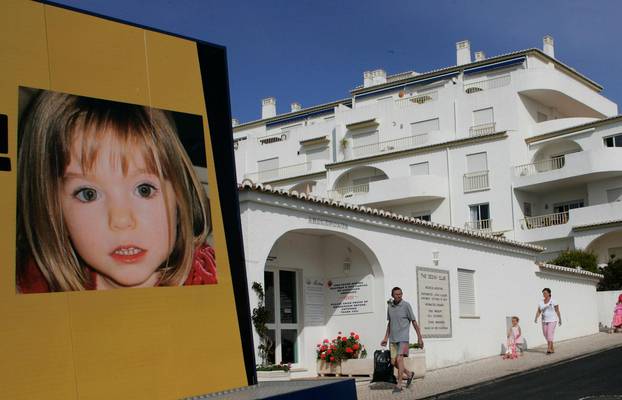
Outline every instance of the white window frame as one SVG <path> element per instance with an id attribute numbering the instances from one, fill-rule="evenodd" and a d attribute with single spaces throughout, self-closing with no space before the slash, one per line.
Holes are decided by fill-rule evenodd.
<path id="1" fill-rule="evenodd" d="M 463 268 L 457 268 L 459 300 L 459 314 L 460 318 L 479 318 L 477 307 L 477 298 L 475 272 L 477 271 Z M 467 294 L 470 289 L 471 295 Z"/>

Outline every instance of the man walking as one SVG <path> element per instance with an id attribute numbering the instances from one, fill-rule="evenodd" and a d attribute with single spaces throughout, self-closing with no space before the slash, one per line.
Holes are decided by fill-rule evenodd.
<path id="1" fill-rule="evenodd" d="M 400 392 L 402 389 L 402 378 L 406 379 L 406 387 L 409 387 L 414 377 L 414 372 L 410 371 L 405 368 L 403 358 L 408 356 L 409 350 L 409 331 L 411 321 L 417 335 L 419 348 L 423 348 L 423 340 L 414 313 L 410 304 L 402 299 L 402 290 L 398 287 L 394 287 L 391 292 L 393 300 L 389 304 L 387 312 L 387 316 L 388 322 L 385 336 L 381 343 L 381 346 L 386 346 L 388 340 L 390 343 L 391 361 L 394 366 L 398 368 L 397 385 L 393 392 Z"/>

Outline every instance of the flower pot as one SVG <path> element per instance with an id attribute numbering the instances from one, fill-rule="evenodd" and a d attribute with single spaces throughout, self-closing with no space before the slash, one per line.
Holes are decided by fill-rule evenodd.
<path id="1" fill-rule="evenodd" d="M 321 376 L 328 375 L 337 375 L 341 374 L 341 365 L 338 363 L 332 363 L 320 360 L 317 360 L 316 365 L 317 374 Z"/>
<path id="2" fill-rule="evenodd" d="M 357 375 L 372 376 L 374 367 L 373 363 L 373 359 L 350 359 L 341 361 L 341 375 L 352 376 Z"/>
<path id="3" fill-rule="evenodd" d="M 290 371 L 276 370 L 274 371 L 257 371 L 257 377 L 258 381 L 285 381 L 290 380 Z"/>
<path id="4" fill-rule="evenodd" d="M 404 364 L 407 369 L 414 372 L 416 377 L 421 377 L 425 376 L 427 370 L 425 356 L 425 349 L 409 349 L 409 356 L 404 358 Z M 397 369 L 395 370 L 396 374 L 397 374 Z"/>

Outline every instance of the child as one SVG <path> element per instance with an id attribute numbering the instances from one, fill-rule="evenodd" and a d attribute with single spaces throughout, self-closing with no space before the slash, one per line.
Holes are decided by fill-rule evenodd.
<path id="1" fill-rule="evenodd" d="M 211 225 L 208 200 L 189 159 L 178 138 L 172 122 L 164 111 L 145 107 L 48 91 L 43 91 L 34 101 L 28 113 L 20 123 L 20 142 L 18 162 L 18 254 L 17 289 L 22 293 L 86 290 L 100 290 L 116 288 L 212 284 L 217 282 L 214 250 L 206 242 L 211 231 Z"/>
<path id="2" fill-rule="evenodd" d="M 617 332 L 622 329 L 622 294 L 620 294 L 618 298 L 618 301 L 614 309 L 614 313 L 609 333 Z"/>
<path id="3" fill-rule="evenodd" d="M 512 326 L 508 329 L 507 336 L 506 352 L 503 358 L 506 359 L 514 359 L 518 358 L 518 350 L 521 350 L 521 346 L 523 342 L 522 334 L 520 326 L 518 324 L 520 319 L 516 316 L 512 316 L 511 320 Z"/>

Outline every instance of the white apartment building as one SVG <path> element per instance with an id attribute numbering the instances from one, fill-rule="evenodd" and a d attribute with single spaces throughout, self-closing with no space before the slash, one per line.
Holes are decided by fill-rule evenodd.
<path id="1" fill-rule="evenodd" d="M 544 50 L 531 49 L 489 58 L 479 51 L 472 62 L 469 41 L 457 43 L 457 65 L 424 73 L 410 72 L 389 76 L 381 70 L 364 73 L 363 85 L 352 90 L 349 98 L 305 109 L 295 102 L 289 113 L 277 116 L 275 98 L 263 99 L 261 120 L 240 124 L 234 120 L 234 143 L 248 286 L 257 281 L 265 286 L 272 348 L 269 362 L 292 362 L 299 377 L 316 373 L 316 343 L 342 332 L 358 331 L 371 354 L 378 347 L 386 328 L 386 301 L 393 286 L 400 286 L 415 310 L 425 336 L 427 368 L 437 368 L 498 354 L 511 315 L 520 315 L 524 335 L 531 346 L 545 343 L 538 326 L 531 322 L 543 287 L 551 287 L 565 318 L 556 338 L 565 339 L 598 333 L 596 285 L 600 275 L 536 262 L 553 258 L 561 249 L 584 248 L 598 252 L 601 262 L 622 248 L 622 170 L 622 117 L 617 117 L 617 106 L 600 94 L 602 87 L 554 58 L 553 38 L 544 37 Z M 250 291 L 251 308 L 257 305 L 256 295 Z"/>
<path id="2" fill-rule="evenodd" d="M 538 257 L 547 261 L 565 249 L 586 249 L 595 251 L 603 264 L 611 254 L 622 253 L 622 148 L 622 117 L 618 117 L 617 105 L 603 96 L 601 86 L 555 58 L 553 37 L 545 36 L 542 49 L 528 49 L 490 58 L 477 51 L 471 60 L 470 42 L 464 41 L 456 44 L 457 65 L 424 73 L 410 72 L 389 76 L 382 70 L 364 72 L 363 85 L 352 90 L 350 98 L 307 108 L 293 102 L 290 114 L 276 115 L 276 99 L 263 99 L 261 120 L 234 125 L 235 154 L 238 179 L 351 203 L 368 206 L 447 225 L 485 231 L 515 240 L 537 244 L 547 249 Z"/>

